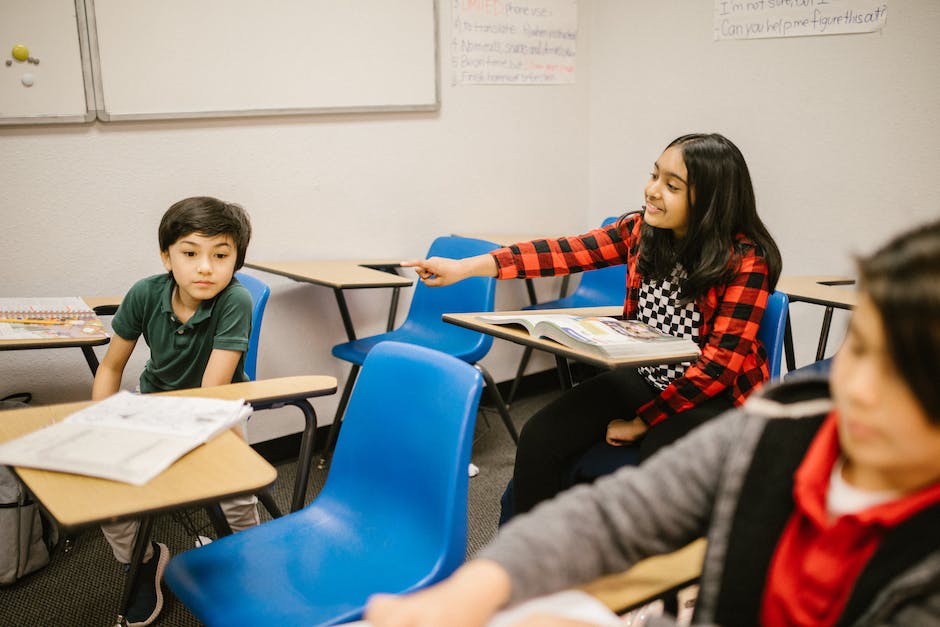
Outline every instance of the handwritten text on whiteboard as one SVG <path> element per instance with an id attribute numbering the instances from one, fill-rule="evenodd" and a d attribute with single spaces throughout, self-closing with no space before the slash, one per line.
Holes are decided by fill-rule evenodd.
<path id="1" fill-rule="evenodd" d="M 453 0 L 453 35 L 451 55 L 455 84 L 548 84 L 573 83 L 575 79 L 577 20 L 577 0 Z"/>
<path id="2" fill-rule="evenodd" d="M 879 30 L 885 26 L 887 13 L 887 0 L 715 0 L 714 11 L 714 40 L 805 36 L 868 32 Z"/>

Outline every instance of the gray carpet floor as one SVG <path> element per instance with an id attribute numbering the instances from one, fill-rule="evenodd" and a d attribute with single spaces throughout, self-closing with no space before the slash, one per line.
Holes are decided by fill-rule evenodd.
<path id="1" fill-rule="evenodd" d="M 114 624 L 123 578 L 121 570 L 98 528 L 82 530 L 73 537 L 67 548 L 61 541 L 47 566 L 11 586 L 0 588 L 0 627 L 106 627 Z M 514 446 L 496 411 L 484 406 L 477 417 L 471 461 L 480 467 L 480 474 L 469 481 L 467 556 L 472 556 L 494 536 L 499 515 L 499 498 L 511 475 L 514 458 Z M 154 538 L 168 546 L 172 555 L 193 547 L 193 539 L 181 524 L 168 516 L 160 516 L 154 523 Z M 162 627 L 187 627 L 201 625 L 164 585 L 166 605 L 156 624 Z M 510 410 L 518 429 L 535 411 L 557 396 L 558 392 L 547 392 L 517 399 Z M 282 511 L 287 512 L 295 473 L 295 462 L 279 464 L 274 496 Z M 325 480 L 326 472 L 314 470 L 307 496 L 308 503 L 314 498 Z M 204 512 L 196 510 L 188 513 L 197 528 L 205 526 L 209 536 L 213 535 Z M 262 507 L 262 520 L 270 519 Z"/>

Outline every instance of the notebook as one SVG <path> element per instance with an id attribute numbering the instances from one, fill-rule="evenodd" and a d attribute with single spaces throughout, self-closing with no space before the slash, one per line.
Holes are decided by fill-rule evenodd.
<path id="1" fill-rule="evenodd" d="M 85 301 L 77 297 L 47 297 L 15 298 L 5 297 L 0 299 L 0 340 L 73 339 L 91 339 L 108 338 L 107 333 L 94 311 Z"/>

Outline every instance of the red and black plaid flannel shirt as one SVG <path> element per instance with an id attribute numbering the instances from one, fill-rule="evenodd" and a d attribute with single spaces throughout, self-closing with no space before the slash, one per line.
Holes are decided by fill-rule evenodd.
<path id="1" fill-rule="evenodd" d="M 648 424 L 652 425 L 720 394 L 726 394 L 736 406 L 742 404 L 746 396 L 769 377 L 765 351 L 756 336 L 768 299 L 768 268 L 764 258 L 756 253 L 754 246 L 745 246 L 738 271 L 727 284 L 713 287 L 695 302 L 703 317 L 698 333 L 702 355 L 653 400 L 639 408 L 637 415 Z M 624 313 L 626 320 L 635 317 L 640 286 L 643 278 L 637 271 L 642 215 L 638 213 L 620 221 L 579 236 L 538 240 L 516 244 L 493 251 L 500 279 L 555 276 L 626 263 L 628 267 Z M 748 244 L 747 238 L 740 234 L 737 241 Z"/>

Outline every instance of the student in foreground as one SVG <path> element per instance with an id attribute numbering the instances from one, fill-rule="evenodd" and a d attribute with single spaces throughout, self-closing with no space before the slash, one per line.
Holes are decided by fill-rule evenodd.
<path id="1" fill-rule="evenodd" d="M 374 627 L 480 626 L 502 606 L 583 583 L 605 574 L 623 571 L 642 558 L 677 549 L 704 534 L 708 544 L 693 623 L 729 626 L 940 625 L 940 400 L 936 374 L 940 369 L 940 220 L 899 237 L 858 263 L 860 297 L 828 381 L 800 379 L 767 390 L 664 450 L 639 467 L 623 469 L 588 486 L 578 486 L 505 526 L 487 549 L 440 584 L 406 598 L 377 596 L 370 602 L 366 617 Z M 539 625 L 576 625 L 544 619 Z M 653 618 L 648 625 L 669 625 L 665 619 Z"/>
<path id="2" fill-rule="evenodd" d="M 124 369 L 141 335 L 150 348 L 150 357 L 138 381 L 141 393 L 220 385 L 247 380 L 243 366 L 251 328 L 252 299 L 233 275 L 243 265 L 251 233 L 250 219 L 240 206 L 208 197 L 191 197 L 175 203 L 165 212 L 158 229 L 160 256 L 168 273 L 141 279 L 129 289 L 112 321 L 113 336 L 95 377 L 91 399 L 101 400 L 119 391 Z M 129 627 L 149 625 L 159 616 L 163 603 L 161 580 L 170 555 L 166 545 L 151 541 L 146 551 L 126 617 Z M 139 522 L 131 521 L 101 526 L 117 561 L 129 565 Z M 255 496 L 249 496 L 219 503 L 234 532 L 259 523 Z"/>
<path id="3" fill-rule="evenodd" d="M 615 465 L 641 461 L 706 421 L 739 404 L 769 377 L 766 352 L 756 337 L 770 291 L 774 290 L 782 266 L 778 248 L 759 217 L 749 172 L 742 153 L 729 139 L 717 134 L 692 134 L 674 139 L 656 160 L 644 192 L 644 211 L 625 215 L 618 222 L 580 236 L 520 243 L 464 260 L 435 258 L 404 263 L 415 267 L 419 277 L 429 286 L 447 285 L 471 276 L 495 276 L 501 279 L 560 275 L 620 264 L 628 265 L 623 319 L 638 319 L 670 335 L 692 338 L 702 350 L 699 360 L 689 363 L 609 371 L 579 384 L 529 418 L 520 435 L 512 482 L 512 511 L 518 515 L 572 484 L 572 469 L 582 457 L 612 458 Z M 586 478 L 602 474 L 609 463 L 601 460 Z M 510 517 L 504 504 L 503 519 Z"/>

